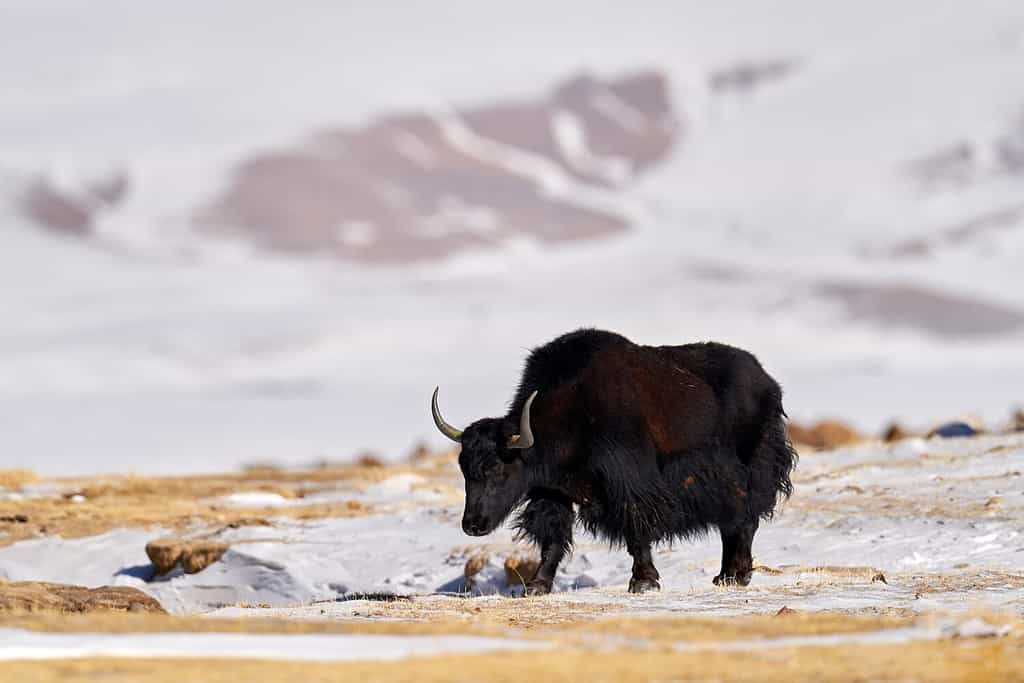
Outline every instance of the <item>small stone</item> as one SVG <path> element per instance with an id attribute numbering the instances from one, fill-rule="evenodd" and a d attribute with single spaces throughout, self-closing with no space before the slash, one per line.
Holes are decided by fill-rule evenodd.
<path id="1" fill-rule="evenodd" d="M 480 551 L 470 556 L 466 562 L 464 568 L 464 576 L 467 581 L 472 579 L 487 565 L 490 560 L 490 554 L 484 551 Z"/>
<path id="2" fill-rule="evenodd" d="M 522 554 L 515 554 L 508 557 L 504 564 L 504 568 L 506 579 L 506 583 L 510 586 L 523 585 L 534 577 L 539 566 L 539 558 Z"/>

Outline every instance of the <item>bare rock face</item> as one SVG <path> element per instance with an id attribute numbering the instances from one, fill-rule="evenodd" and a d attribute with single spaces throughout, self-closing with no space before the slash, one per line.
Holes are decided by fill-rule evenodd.
<path id="1" fill-rule="evenodd" d="M 40 226 L 57 233 L 80 237 L 89 235 L 95 229 L 95 218 L 99 213 L 120 203 L 129 190 L 129 180 L 124 174 L 118 173 L 93 181 L 79 191 L 75 192 L 59 188 L 45 178 L 38 178 L 30 182 L 21 192 L 18 204 L 21 213 Z"/>
<path id="2" fill-rule="evenodd" d="M 21 197 L 20 206 L 22 212 L 37 223 L 53 231 L 65 234 L 80 236 L 91 232 L 93 225 L 93 211 L 89 205 L 77 198 L 62 193 L 45 181 L 37 180 L 29 185 Z"/>
<path id="3" fill-rule="evenodd" d="M 51 611 L 65 613 L 80 613 L 106 611 L 122 611 L 164 613 L 164 608 L 154 599 L 136 588 L 122 587 L 104 587 L 92 589 L 71 585 L 37 582 L 17 582 L 11 583 L 0 581 L 0 613 L 21 611 L 28 612 Z"/>
<path id="4" fill-rule="evenodd" d="M 591 239 L 624 231 L 628 225 L 621 215 L 573 200 L 571 193 L 551 191 L 544 180 L 554 174 L 580 186 L 610 191 L 620 187 L 665 157 L 678 136 L 679 125 L 673 113 L 664 76 L 654 71 L 605 81 L 584 75 L 570 80 L 537 100 L 505 103 L 457 111 L 443 117 L 417 113 L 384 117 L 362 128 L 324 131 L 298 146 L 256 156 L 239 164 L 227 189 L 197 212 L 194 222 L 200 231 L 247 240 L 263 248 L 296 253 L 324 253 L 358 261 L 395 263 L 440 258 L 455 249 L 493 245 L 522 234 L 547 243 Z"/>
<path id="5" fill-rule="evenodd" d="M 220 559 L 229 548 L 229 544 L 207 541 L 189 541 L 171 537 L 151 541 L 146 547 L 146 552 L 154 566 L 156 574 L 164 574 L 172 570 L 180 563 L 185 573 L 191 574 L 198 573 Z"/>
<path id="6" fill-rule="evenodd" d="M 943 292 L 915 285 L 889 284 L 869 284 L 852 282 L 828 281 L 817 286 L 815 292 L 841 305 L 851 319 L 870 323 L 880 327 L 912 329 L 945 338 L 976 338 L 1007 334 L 1024 328 L 1024 311 L 1008 305 L 967 295 Z"/>

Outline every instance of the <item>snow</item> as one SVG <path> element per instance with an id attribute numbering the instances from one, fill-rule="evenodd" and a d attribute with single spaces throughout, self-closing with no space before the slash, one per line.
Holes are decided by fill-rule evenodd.
<path id="1" fill-rule="evenodd" d="M 287 505 L 293 502 L 280 494 L 268 492 L 251 491 L 253 492 L 242 492 L 226 495 L 219 499 L 220 503 L 230 506 L 243 507 L 275 507 Z"/>
<path id="2" fill-rule="evenodd" d="M 409 636 L 348 634 L 342 635 L 305 634 L 301 635 L 206 633 L 108 634 L 81 634 L 41 633 L 8 628 L 1 630 L 0 660 L 54 659 L 97 657 L 148 658 L 226 658 L 309 661 L 395 660 L 413 656 L 543 649 L 552 646 L 546 642 L 472 636 Z M 845 645 L 880 645 L 949 638 L 979 638 L 1004 636 L 1010 627 L 992 625 L 978 618 L 959 621 L 947 618 L 937 623 L 869 632 L 787 637 L 721 642 L 680 642 L 672 648 L 681 652 L 717 650 L 733 651 Z M 633 648 L 645 645 L 644 641 L 633 641 Z"/>
<path id="3" fill-rule="evenodd" d="M 884 301 L 884 287 L 908 284 L 1022 311 L 1022 218 L 955 242 L 941 237 L 927 258 L 878 257 L 908 240 L 954 234 L 957 227 L 1020 205 L 1020 178 L 999 162 L 1000 143 L 1017 139 L 1024 92 L 1024 4 L 1003 0 L 935 7 L 931 2 L 785 3 L 635 3 L 601 6 L 570 0 L 561 13 L 533 0 L 508 11 L 488 3 L 456 2 L 439 9 L 388 1 L 362 7 L 318 3 L 286 13 L 270 4 L 224 2 L 214 9 L 193 0 L 164 8 L 45 2 L 9 2 L 0 32 L 0 59 L 26 66 L 0 73 L 0 149 L 0 310 L 7 322 L 0 337 L 0 468 L 27 464 L 44 473 L 217 471 L 260 459 L 292 463 L 348 456 L 367 447 L 396 458 L 420 439 L 441 443 L 425 410 L 430 388 L 441 382 L 449 411 L 460 423 L 501 412 L 515 385 L 525 350 L 579 325 L 607 326 L 646 344 L 716 339 L 753 349 L 787 390 L 787 410 L 802 420 L 838 414 L 874 431 L 895 416 L 919 424 L 968 411 L 1001 422 L 1024 384 L 1023 330 L 963 338 L 858 317 L 821 291 L 823 284 L 854 283 Z M 685 127 L 671 158 L 619 192 L 580 196 L 631 217 L 630 233 L 607 241 L 546 249 L 524 240 L 436 263 L 398 269 L 257 254 L 245 246 L 195 237 L 184 225 L 190 210 L 224 185 L 235 162 L 328 127 L 357 125 L 394 111 L 433 111 L 463 150 L 498 160 L 553 192 L 578 192 L 552 163 L 475 139 L 449 114 L 453 105 L 491 102 L 537 92 L 581 68 L 614 74 L 648 66 L 665 71 Z M 100 244 L 87 245 L 41 233 L 11 212 L 7 199 L 24 180 L 43 173 L 69 188 L 108 174 L 123 168 L 132 181 L 126 204 L 99 217 Z M 708 76 L 734 65 L 780 62 L 795 66 L 755 90 L 715 94 Z M 924 184 L 911 169 L 958 144 L 973 150 L 956 183 Z M 562 120 L 560 138 L 580 163 L 596 164 L 571 123 Z M 266 47 L 292 36 L 304 38 L 268 60 Z M 630 112 L 608 100 L 601 106 L 628 126 Z M 57 36 L 59 49 L 39 45 L 38 35 Z M 341 236 L 359 241 L 360 231 L 343 225 Z M 465 206 L 483 228 L 487 214 Z"/>
<path id="4" fill-rule="evenodd" d="M 830 452 L 805 454 L 796 473 L 794 498 L 782 506 L 774 521 L 763 523 L 754 544 L 755 563 L 773 571 L 757 571 L 748 589 L 720 589 L 711 583 L 721 557 L 717 535 L 694 542 L 659 546 L 653 555 L 664 585 L 660 593 L 632 596 L 626 592 L 632 564 L 628 554 L 578 532 L 574 554 L 559 568 L 552 600 L 609 604 L 631 612 L 713 614 L 764 613 L 786 607 L 801 610 L 880 608 L 906 608 L 915 612 L 1024 608 L 1024 590 L 1019 581 L 1024 542 L 1019 522 L 1024 506 L 1020 477 L 1024 467 L 1024 436 L 911 440 L 892 445 L 868 444 Z M 264 616 L 348 618 L 366 606 L 358 594 L 388 593 L 412 596 L 414 601 L 441 606 L 467 591 L 483 597 L 521 594 L 522 586 L 507 583 L 502 562 L 511 554 L 527 550 L 506 527 L 479 541 L 464 536 L 460 529 L 461 503 L 440 498 L 406 496 L 422 478 L 399 474 L 370 487 L 371 499 L 385 503 L 379 512 L 356 518 L 307 520 L 273 519 L 273 526 L 219 530 L 211 539 L 231 544 L 231 550 L 203 572 L 153 577 L 143 547 L 163 530 L 120 530 L 90 538 L 67 540 L 48 538 L 20 542 L 0 550 L 0 579 L 136 586 L 157 598 L 170 612 L 237 615 L 236 605 L 246 603 L 270 606 L 257 612 Z M 469 586 L 462 575 L 466 558 L 483 550 L 491 558 Z M 453 467 L 449 484 L 460 488 L 461 477 Z"/>
<path id="5" fill-rule="evenodd" d="M 74 576 L 76 585 L 91 587 L 118 584 L 121 578 L 150 567 L 144 548 L 150 540 L 166 535 L 164 530 L 120 529 L 96 536 L 77 539 L 63 539 L 54 535 L 21 542 L 3 549 L 4 559 L 0 566 L 0 578 L 15 581 L 41 581 L 68 584 L 67 576 Z"/>
<path id="6" fill-rule="evenodd" d="M 517 640 L 468 636 L 426 636 L 291 634 L 171 633 L 141 634 L 81 634 L 42 633 L 6 628 L 0 630 L 0 660 L 53 659 L 103 657 L 136 658 L 216 658 L 315 661 L 396 660 L 413 656 L 438 655 L 455 652 L 473 653 L 544 648 L 544 643 Z"/>
<path id="7" fill-rule="evenodd" d="M 51 659 L 94 657 L 157 658 L 173 657 L 258 659 L 311 661 L 394 660 L 420 655 L 542 649 L 552 646 L 545 642 L 471 636 L 326 635 L 320 634 L 288 635 L 209 633 L 106 634 L 69 634 L 32 632 L 15 629 L 0 629 L 3 641 L 0 651 L 0 660 Z M 1008 627 L 995 626 L 976 618 L 962 621 L 947 619 L 938 623 L 870 632 L 804 636 L 721 642 L 679 642 L 673 648 L 681 652 L 716 650 L 732 651 L 844 645 L 874 645 L 954 638 L 998 637 L 1008 633 Z M 633 642 L 635 648 L 644 642 Z"/>

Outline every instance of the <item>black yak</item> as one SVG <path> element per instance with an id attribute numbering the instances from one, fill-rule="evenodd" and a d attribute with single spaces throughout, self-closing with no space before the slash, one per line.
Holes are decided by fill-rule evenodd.
<path id="1" fill-rule="evenodd" d="M 439 415 L 436 388 L 431 405 L 435 424 L 445 435 L 461 444 L 459 463 L 467 487 L 462 529 L 473 537 L 489 534 L 525 501 L 515 523 L 521 535 L 540 546 L 540 566 L 525 587 L 530 595 L 550 592 L 557 567 L 572 545 L 574 521 L 596 536 L 625 547 L 633 559 L 630 592 L 660 589 L 660 576 L 651 559 L 651 545 L 660 541 L 698 536 L 717 526 L 723 543 L 721 572 L 713 579 L 716 585 L 748 585 L 752 571 L 751 545 L 760 520 L 771 518 L 778 498 L 791 495 L 790 473 L 797 457 L 786 436 L 780 387 L 749 352 L 714 342 L 655 347 L 637 345 L 615 333 L 586 329 L 569 333 L 533 350 L 527 359 L 518 390 L 506 417 L 479 419 L 464 430 L 455 429 Z"/>

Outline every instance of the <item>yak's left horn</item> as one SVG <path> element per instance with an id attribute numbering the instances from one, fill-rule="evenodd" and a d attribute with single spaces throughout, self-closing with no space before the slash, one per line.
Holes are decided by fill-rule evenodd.
<path id="1" fill-rule="evenodd" d="M 455 428 L 444 420 L 439 411 L 437 399 L 438 399 L 439 387 L 436 387 L 433 393 L 431 408 L 434 421 L 440 432 L 453 441 L 460 443 L 464 431 Z"/>
<path id="2" fill-rule="evenodd" d="M 534 391 L 527 399 L 523 406 L 520 422 L 520 433 L 511 437 L 508 444 L 508 448 L 513 449 L 527 449 L 533 446 L 534 442 L 534 437 L 531 426 L 530 415 L 531 404 L 537 395 L 537 391 Z"/>

